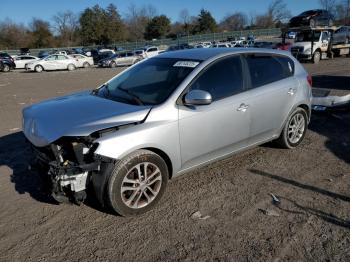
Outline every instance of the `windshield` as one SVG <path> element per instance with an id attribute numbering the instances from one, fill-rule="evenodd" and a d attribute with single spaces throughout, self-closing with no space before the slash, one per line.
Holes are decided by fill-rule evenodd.
<path id="1" fill-rule="evenodd" d="M 117 77 L 113 79 L 101 88 L 97 90 L 96 94 L 102 97 L 120 102 L 138 105 L 156 105 L 165 101 L 179 85 L 193 70 L 199 63 L 199 61 L 187 61 L 171 58 L 152 58 L 138 64 L 129 70 L 122 73 Z"/>
<path id="2" fill-rule="evenodd" d="M 314 34 L 310 31 L 307 31 L 303 32 L 299 32 L 297 35 L 295 43 L 296 42 L 308 42 L 312 41 L 312 34 Z M 315 30 L 313 40 L 314 41 L 318 42 L 320 38 L 321 32 L 316 32 Z"/>

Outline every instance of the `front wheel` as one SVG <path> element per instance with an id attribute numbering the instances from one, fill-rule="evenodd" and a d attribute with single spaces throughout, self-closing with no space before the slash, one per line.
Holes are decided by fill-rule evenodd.
<path id="1" fill-rule="evenodd" d="M 279 145 L 285 148 L 289 149 L 294 148 L 300 144 L 304 138 L 306 133 L 308 121 L 308 116 L 306 111 L 302 108 L 298 107 L 289 117 L 284 127 L 280 136 L 276 141 Z"/>
<path id="2" fill-rule="evenodd" d="M 141 214 L 148 211 L 159 201 L 165 190 L 168 180 L 168 169 L 166 163 L 159 155 L 147 150 L 139 150 L 132 153 L 116 164 L 114 169 L 109 179 L 107 187 L 107 200 L 110 206 L 114 211 L 123 216 L 132 216 Z"/>
<path id="3" fill-rule="evenodd" d="M 313 56 L 313 62 L 314 64 L 318 64 L 320 61 L 321 57 L 321 53 L 319 51 L 315 51 L 314 55 Z"/>
<path id="4" fill-rule="evenodd" d="M 10 70 L 10 66 L 6 64 L 4 64 L 3 68 L 3 72 L 9 72 Z"/>
<path id="5" fill-rule="evenodd" d="M 90 66 L 91 65 L 87 62 L 84 62 L 83 67 L 85 68 L 89 68 Z"/>
<path id="6" fill-rule="evenodd" d="M 39 73 L 43 71 L 43 67 L 41 65 L 37 65 L 35 68 L 35 71 Z"/>
<path id="7" fill-rule="evenodd" d="M 76 69 L 75 65 L 73 64 L 69 64 L 67 67 L 68 72 L 69 71 L 72 71 Z"/>

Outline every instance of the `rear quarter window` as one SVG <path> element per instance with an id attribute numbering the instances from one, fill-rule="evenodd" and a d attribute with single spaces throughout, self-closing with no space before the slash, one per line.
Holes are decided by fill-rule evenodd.
<path id="1" fill-rule="evenodd" d="M 269 84 L 290 77 L 294 75 L 294 70 L 295 66 L 293 61 L 289 57 L 277 55 L 261 54 L 254 54 L 252 55 L 247 55 L 246 58 L 247 64 L 249 71 L 251 82 L 251 88 L 255 88 Z"/>

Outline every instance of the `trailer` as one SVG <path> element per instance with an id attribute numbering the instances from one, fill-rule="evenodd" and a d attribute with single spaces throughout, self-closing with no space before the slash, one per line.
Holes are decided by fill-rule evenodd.
<path id="1" fill-rule="evenodd" d="M 308 60 L 317 63 L 321 60 L 326 59 L 333 58 L 338 55 L 350 55 L 350 43 L 338 44 L 333 44 L 333 34 L 341 27 L 335 26 L 312 27 L 306 26 L 302 27 L 287 27 L 282 29 L 282 43 L 286 43 L 286 38 L 289 32 L 297 32 L 296 37 L 290 51 L 298 60 Z"/>

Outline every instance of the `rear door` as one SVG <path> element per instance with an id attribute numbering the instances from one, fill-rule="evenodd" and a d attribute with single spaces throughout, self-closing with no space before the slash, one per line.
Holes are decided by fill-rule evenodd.
<path id="1" fill-rule="evenodd" d="M 212 96 L 213 101 L 210 105 L 192 106 L 179 105 L 179 130 L 182 164 L 182 168 L 186 169 L 233 152 L 246 146 L 249 135 L 250 112 L 244 108 L 246 97 L 244 92 L 244 81 L 240 56 L 232 56 L 215 62 L 202 71 L 198 77 L 190 85 L 189 90 L 203 90 L 209 92 Z"/>
<path id="2" fill-rule="evenodd" d="M 249 98 L 247 102 L 248 104 L 251 116 L 250 135 L 250 139 L 249 144 L 254 144 L 271 138 L 278 133 L 294 104 L 295 97 L 298 90 L 299 82 L 294 76 L 294 63 L 289 57 L 285 56 L 270 54 L 260 54 L 250 54 L 245 56 L 245 63 L 250 76 L 250 89 L 247 93 Z"/>

